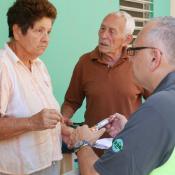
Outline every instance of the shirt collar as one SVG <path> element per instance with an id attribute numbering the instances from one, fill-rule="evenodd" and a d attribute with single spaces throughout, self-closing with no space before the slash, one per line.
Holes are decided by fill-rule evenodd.
<path id="1" fill-rule="evenodd" d="M 92 61 L 99 61 L 97 60 L 101 59 L 102 55 L 103 54 L 99 52 L 99 48 L 97 46 L 92 53 L 91 51 L 90 57 Z M 126 49 L 125 47 L 122 54 L 122 55 L 118 62 L 122 61 L 120 62 L 122 62 L 128 59 L 128 58 L 125 51 Z"/>
<path id="2" fill-rule="evenodd" d="M 161 91 L 165 89 L 170 86 L 175 84 L 175 71 L 174 71 L 172 72 L 171 72 L 161 81 L 157 87 L 153 92 L 154 93 Z"/>
<path id="3" fill-rule="evenodd" d="M 17 56 L 13 51 L 8 45 L 7 42 L 4 47 L 5 47 L 5 49 L 10 57 L 11 60 L 15 63 L 22 63 L 23 65 L 23 63 Z M 32 64 L 34 63 L 39 64 L 41 63 L 41 62 L 39 58 L 38 58 L 34 60 L 33 59 Z"/>

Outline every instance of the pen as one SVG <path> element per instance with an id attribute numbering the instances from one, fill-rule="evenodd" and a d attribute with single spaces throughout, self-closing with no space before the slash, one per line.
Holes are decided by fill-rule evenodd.
<path id="1" fill-rule="evenodd" d="M 111 122 L 111 118 L 107 118 L 101 121 L 91 128 L 93 130 L 97 131 L 105 126 Z M 113 116 L 112 119 L 113 120 L 116 116 Z"/>

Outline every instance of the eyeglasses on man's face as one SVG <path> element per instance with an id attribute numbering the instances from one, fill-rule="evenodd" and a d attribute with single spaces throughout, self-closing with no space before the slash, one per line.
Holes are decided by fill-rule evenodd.
<path id="1" fill-rule="evenodd" d="M 154 47 L 130 47 L 128 48 L 127 49 L 127 55 L 129 56 L 133 56 L 137 53 L 135 52 L 141 50 L 146 49 L 157 49 Z"/>

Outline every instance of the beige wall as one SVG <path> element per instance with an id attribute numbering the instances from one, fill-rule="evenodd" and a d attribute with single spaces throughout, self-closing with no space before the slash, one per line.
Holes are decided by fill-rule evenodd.
<path id="1" fill-rule="evenodd" d="M 174 16 L 175 18 L 175 0 L 171 0 L 171 16 Z"/>

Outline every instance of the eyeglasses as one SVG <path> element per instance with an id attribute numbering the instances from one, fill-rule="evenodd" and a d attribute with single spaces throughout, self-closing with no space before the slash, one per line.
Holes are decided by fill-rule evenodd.
<path id="1" fill-rule="evenodd" d="M 130 56 L 134 56 L 136 52 L 137 51 L 145 49 L 157 49 L 154 47 L 131 47 L 127 48 L 127 55 Z"/>

